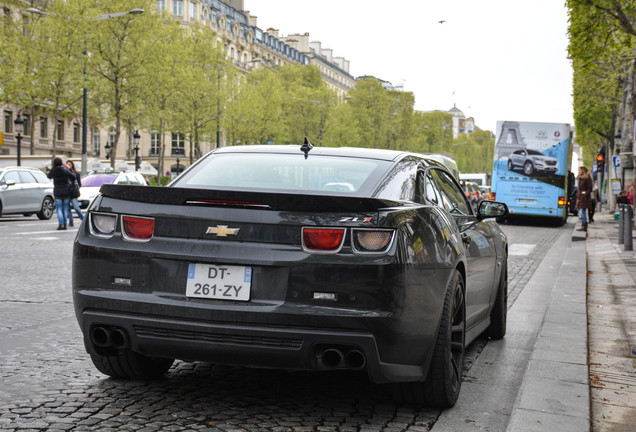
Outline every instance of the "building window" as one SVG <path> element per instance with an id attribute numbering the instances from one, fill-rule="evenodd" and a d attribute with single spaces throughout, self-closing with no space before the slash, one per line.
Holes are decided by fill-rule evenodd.
<path id="1" fill-rule="evenodd" d="M 11 133 L 13 130 L 13 115 L 12 111 L 5 111 L 4 114 L 4 132 L 7 133 Z"/>
<path id="2" fill-rule="evenodd" d="M 190 20 L 193 21 L 196 19 L 196 3 L 192 1 L 191 0 L 189 4 L 190 8 Z"/>
<path id="3" fill-rule="evenodd" d="M 173 14 L 176 16 L 182 16 L 183 14 L 183 0 L 174 0 L 173 3 Z"/>
<path id="4" fill-rule="evenodd" d="M 40 137 L 43 138 L 47 138 L 48 136 L 48 119 L 49 118 L 41 116 L 43 117 L 40 117 Z"/>
<path id="5" fill-rule="evenodd" d="M 159 133 L 153 131 L 150 135 L 150 156 L 158 156 L 160 153 L 160 138 Z"/>
<path id="6" fill-rule="evenodd" d="M 58 120 L 57 125 L 57 137 L 56 135 L 57 140 L 64 140 L 64 121 L 62 120 Z"/>
<path id="7" fill-rule="evenodd" d="M 158 11 L 161 12 L 165 10 L 165 0 L 158 0 L 157 3 Z"/>
<path id="8" fill-rule="evenodd" d="M 185 155 L 185 137 L 182 133 L 178 132 L 176 133 L 172 133 L 172 150 L 171 152 L 172 156 L 176 156 Z"/>
<path id="9" fill-rule="evenodd" d="M 113 128 L 111 128 L 109 132 L 108 141 L 108 145 L 111 147 L 109 148 L 113 148 L 115 142 L 116 136 L 116 130 Z"/>
<path id="10" fill-rule="evenodd" d="M 100 132 L 98 128 L 94 128 L 93 130 L 92 139 L 92 146 L 95 156 L 100 156 Z"/>
<path id="11" fill-rule="evenodd" d="M 81 129 L 79 123 L 75 122 L 73 124 L 73 142 L 77 143 L 80 142 L 80 133 Z"/>
<path id="12" fill-rule="evenodd" d="M 27 136 L 31 134 L 31 118 L 29 114 L 23 114 L 22 116 L 24 121 L 23 130 L 23 135 Z"/>

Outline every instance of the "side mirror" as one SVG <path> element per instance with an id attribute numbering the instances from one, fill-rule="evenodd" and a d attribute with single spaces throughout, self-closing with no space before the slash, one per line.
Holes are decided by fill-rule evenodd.
<path id="1" fill-rule="evenodd" d="M 483 200 L 479 205 L 477 217 L 480 219 L 504 217 L 508 214 L 508 208 L 506 204 L 501 202 L 494 201 L 488 200 Z"/>
<path id="2" fill-rule="evenodd" d="M 7 180 L 6 182 L 6 186 L 8 187 L 13 186 L 17 183 L 16 182 L 15 180 Z"/>

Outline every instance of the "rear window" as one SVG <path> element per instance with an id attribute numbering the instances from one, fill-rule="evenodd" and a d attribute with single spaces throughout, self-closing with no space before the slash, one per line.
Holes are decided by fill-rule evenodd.
<path id="1" fill-rule="evenodd" d="M 117 174 L 92 174 L 94 175 L 89 175 L 81 179 L 82 186 L 91 187 L 99 187 L 104 184 L 110 184 L 114 182 L 117 177 Z"/>
<path id="2" fill-rule="evenodd" d="M 303 155 L 239 153 L 241 154 L 219 154 L 210 156 L 177 179 L 172 186 L 252 190 L 252 189 L 315 192 L 331 192 L 339 194 L 355 194 L 372 178 L 376 178 L 372 174 L 377 170 L 386 168 L 390 163 L 382 160 L 310 155 L 306 160 Z"/>

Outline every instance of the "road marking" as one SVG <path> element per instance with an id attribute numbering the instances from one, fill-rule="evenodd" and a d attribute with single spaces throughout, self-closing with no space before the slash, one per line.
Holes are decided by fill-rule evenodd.
<path id="1" fill-rule="evenodd" d="M 56 233 L 63 234 L 57 231 L 64 231 L 55 229 L 54 230 L 40 231 L 36 231 L 24 232 L 12 233 L 15 235 L 28 235 L 45 234 Z M 72 228 L 70 228 L 65 231 L 69 232 L 75 232 L 76 230 Z"/>
<path id="2" fill-rule="evenodd" d="M 527 256 L 533 251 L 537 244 L 530 244 L 514 243 L 509 245 L 509 255 L 514 256 Z"/>

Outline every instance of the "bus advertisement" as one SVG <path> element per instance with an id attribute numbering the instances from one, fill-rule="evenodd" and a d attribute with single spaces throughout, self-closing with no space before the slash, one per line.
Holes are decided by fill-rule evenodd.
<path id="1" fill-rule="evenodd" d="M 496 199 L 507 204 L 511 217 L 516 215 L 550 217 L 565 223 L 568 214 L 567 209 L 568 173 L 570 169 L 572 148 L 569 124 L 507 121 L 498 121 L 495 145 L 492 181 L 492 191 Z"/>

